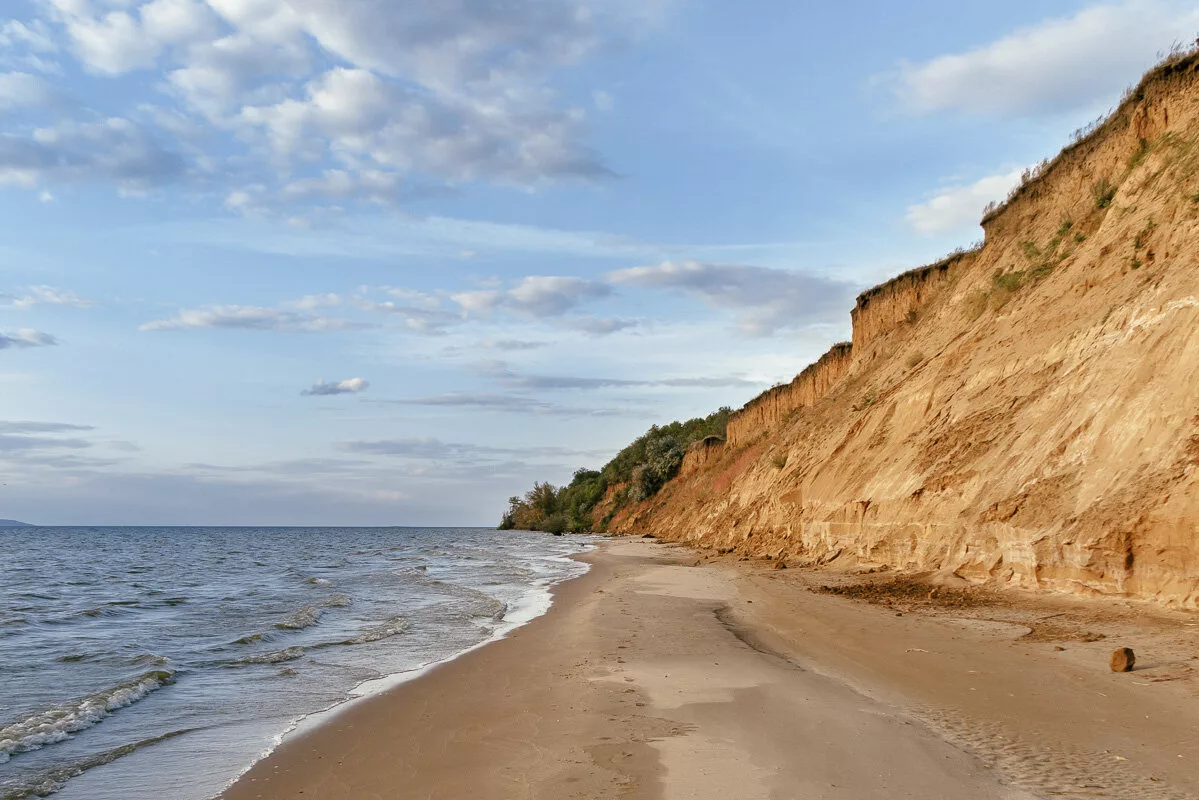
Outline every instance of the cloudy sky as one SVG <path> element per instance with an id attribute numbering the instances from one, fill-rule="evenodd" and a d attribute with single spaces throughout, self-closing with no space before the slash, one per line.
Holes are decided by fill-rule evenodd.
<path id="1" fill-rule="evenodd" d="M 1024 167 L 1056 152 L 1074 130 L 1108 109 L 1160 52 L 1199 33 L 1195 4 L 1169 0 L 1065 1 L 861 0 L 829 4 L 744 0 L 5 0 L 0 28 L 0 516 L 54 524 L 489 524 L 534 478 L 563 481 L 577 465 L 596 466 L 651 424 L 740 405 L 762 388 L 788 378 L 849 332 L 849 308 L 857 291 L 978 238 L 981 207 L 1006 193 Z"/>

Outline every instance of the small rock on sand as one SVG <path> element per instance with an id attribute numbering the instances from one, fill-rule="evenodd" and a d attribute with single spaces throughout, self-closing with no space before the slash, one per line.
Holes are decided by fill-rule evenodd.
<path id="1" fill-rule="evenodd" d="M 1113 672 L 1128 672 L 1132 671 L 1135 664 L 1135 654 L 1131 648 L 1124 647 L 1116 650 L 1112 653 L 1109 662 L 1109 666 Z"/>
<path id="2" fill-rule="evenodd" d="M 787 569 L 787 565 L 785 561 L 779 560 L 774 563 L 773 569 L 780 570 Z"/>

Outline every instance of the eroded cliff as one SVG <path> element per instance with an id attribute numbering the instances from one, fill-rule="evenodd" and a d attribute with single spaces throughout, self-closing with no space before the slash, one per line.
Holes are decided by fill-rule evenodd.
<path id="1" fill-rule="evenodd" d="M 794 380 L 754 399 L 730 421 L 725 443 L 709 442 L 689 455 L 682 471 L 657 496 L 619 512 L 610 527 L 807 563 L 842 562 L 943 573 L 1031 588 L 1146 598 L 1177 606 L 1199 608 L 1199 249 L 1199 57 L 1176 57 L 1150 74 L 1105 123 L 1034 173 L 1004 206 L 986 215 L 984 245 L 901 276 L 862 295 L 853 311 L 853 343 L 838 345 Z"/>

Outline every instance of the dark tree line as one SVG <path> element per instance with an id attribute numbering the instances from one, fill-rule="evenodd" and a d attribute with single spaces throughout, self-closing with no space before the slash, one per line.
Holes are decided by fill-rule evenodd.
<path id="1" fill-rule="evenodd" d="M 605 530 L 612 513 L 628 504 L 651 498 L 677 473 L 688 448 L 695 442 L 711 436 L 723 436 L 732 410 L 724 407 L 709 416 L 653 427 L 621 451 L 600 470 L 578 469 L 568 485 L 556 487 L 549 483 L 538 482 L 523 496 L 511 497 L 499 529 L 541 530 L 556 533 Z M 595 509 L 611 487 L 618 487 L 611 512 L 602 519 L 594 519 Z"/>

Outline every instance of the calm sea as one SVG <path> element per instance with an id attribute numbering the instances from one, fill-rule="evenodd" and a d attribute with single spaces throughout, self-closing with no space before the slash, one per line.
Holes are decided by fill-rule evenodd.
<path id="1" fill-rule="evenodd" d="M 456 656 L 546 611 L 551 585 L 587 570 L 567 557 L 588 547 L 583 539 L 481 529 L 225 528 L 0 528 L 0 800 L 57 794 L 58 800 L 201 800 L 212 797 L 304 720 L 351 698 L 390 685 L 426 665 Z"/>

